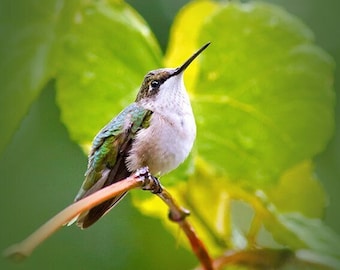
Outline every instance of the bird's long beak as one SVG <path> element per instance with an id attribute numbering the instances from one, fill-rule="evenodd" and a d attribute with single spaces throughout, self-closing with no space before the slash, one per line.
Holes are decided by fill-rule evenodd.
<path id="1" fill-rule="evenodd" d="M 179 67 L 178 67 L 172 75 L 177 75 L 183 72 L 191 63 L 196 57 L 210 45 L 210 42 L 209 42 L 203 46 L 196 52 L 187 60 Z"/>

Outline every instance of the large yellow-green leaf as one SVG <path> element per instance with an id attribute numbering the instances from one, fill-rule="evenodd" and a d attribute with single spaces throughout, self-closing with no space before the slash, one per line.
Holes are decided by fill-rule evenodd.
<path id="1" fill-rule="evenodd" d="M 104 1 L 85 2 L 77 11 L 74 24 L 63 44 L 63 55 L 58 68 L 57 93 L 58 102 L 61 108 L 62 118 L 68 129 L 72 138 L 83 146 L 89 144 L 96 133 L 125 106 L 134 100 L 136 92 L 144 76 L 149 70 L 157 68 L 161 65 L 161 55 L 160 50 L 149 28 L 133 9 L 121 1 L 112 1 L 108 3 Z"/>
<path id="2" fill-rule="evenodd" d="M 313 156 L 323 150 L 332 132 L 333 124 L 334 97 L 332 75 L 334 67 L 333 61 L 325 52 L 315 45 L 312 33 L 296 18 L 277 7 L 263 4 L 231 4 L 226 5 L 213 15 L 200 30 L 201 34 L 198 44 L 210 39 L 212 43 L 201 63 L 201 72 L 194 89 L 193 104 L 197 115 L 198 129 L 197 147 L 200 155 L 231 177 L 235 181 L 241 180 L 253 184 L 266 184 L 275 182 L 284 170 L 305 159 Z"/>

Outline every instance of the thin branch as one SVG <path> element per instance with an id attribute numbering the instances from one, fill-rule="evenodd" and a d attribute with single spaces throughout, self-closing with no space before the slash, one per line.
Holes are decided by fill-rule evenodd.
<path id="1" fill-rule="evenodd" d="M 242 265 L 258 269 L 276 269 L 283 265 L 288 259 L 294 256 L 294 252 L 287 249 L 275 249 L 266 248 L 262 249 L 255 249 L 235 251 L 231 250 L 227 252 L 222 256 L 218 258 L 213 261 L 213 265 L 215 270 L 224 269 L 225 266 L 232 265 Z M 203 270 L 204 268 L 199 267 L 195 270 Z"/>
<path id="2" fill-rule="evenodd" d="M 178 223 L 185 233 L 190 242 L 193 252 L 194 252 L 201 263 L 203 269 L 208 270 L 214 270 L 212 260 L 202 241 L 198 238 L 198 236 L 191 225 L 190 224 L 187 220 L 178 221 Z"/>
<path id="3" fill-rule="evenodd" d="M 10 247 L 4 252 L 4 256 L 17 260 L 27 258 L 34 250 L 34 249 L 61 227 L 76 217 L 81 213 L 88 210 L 105 201 L 117 195 L 130 190 L 134 188 L 141 187 L 158 195 L 168 206 L 170 210 L 169 218 L 173 221 L 178 223 L 181 228 L 184 232 L 188 239 L 194 252 L 205 270 L 213 270 L 212 261 L 204 245 L 195 232 L 191 225 L 185 218 L 189 215 L 189 211 L 179 206 L 172 197 L 168 191 L 161 187 L 157 179 L 150 175 L 148 170 L 146 167 L 139 170 L 131 176 L 125 179 L 100 190 L 85 198 L 69 206 L 53 217 L 34 232 L 23 241 Z"/>
<path id="4" fill-rule="evenodd" d="M 53 217 L 34 232 L 21 242 L 12 246 L 5 250 L 4 256 L 18 260 L 28 257 L 33 251 L 40 244 L 64 225 L 81 213 L 88 210 L 101 203 L 117 195 L 137 187 L 141 187 L 144 183 L 140 176 L 141 175 L 139 170 L 137 173 L 125 179 L 100 190 L 85 198 L 72 204 Z"/>
<path id="5" fill-rule="evenodd" d="M 202 241 L 198 237 L 198 236 L 191 225 L 185 218 L 191 213 L 189 211 L 179 206 L 168 191 L 165 189 L 163 187 L 161 192 L 156 194 L 168 205 L 170 210 L 169 215 L 170 220 L 179 224 L 179 225 L 184 232 L 188 239 L 191 245 L 193 251 L 199 260 L 204 270 L 213 270 L 213 266 L 211 258 L 205 246 Z"/>

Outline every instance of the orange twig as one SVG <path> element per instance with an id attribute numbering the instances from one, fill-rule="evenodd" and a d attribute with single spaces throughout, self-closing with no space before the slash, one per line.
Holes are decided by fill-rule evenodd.
<path id="1" fill-rule="evenodd" d="M 232 265 L 242 265 L 258 269 L 276 269 L 283 265 L 288 259 L 294 256 L 294 252 L 287 249 L 276 249 L 265 248 L 261 249 L 255 249 L 235 251 L 230 250 L 226 252 L 222 257 L 217 258 L 213 261 L 213 265 L 215 270 L 224 269 L 225 266 Z M 200 267 L 195 270 L 202 270 L 205 269 Z"/>
<path id="2" fill-rule="evenodd" d="M 133 175 L 125 179 L 100 190 L 81 200 L 67 207 L 49 220 L 34 232 L 21 242 L 10 247 L 4 252 L 4 256 L 16 259 L 22 259 L 28 257 L 34 250 L 40 244 L 64 225 L 81 213 L 88 210 L 105 201 L 117 195 L 138 187 L 142 187 L 151 191 L 160 187 L 156 185 L 155 178 L 149 175 L 147 168 L 143 168 Z M 198 237 L 193 228 L 185 218 L 190 212 L 182 208 L 176 203 L 168 191 L 163 188 L 162 187 L 160 193 L 156 193 L 168 206 L 170 210 L 169 218 L 173 221 L 178 223 L 184 232 L 190 242 L 193 251 L 198 258 L 205 270 L 213 270 L 211 259 L 204 245 Z"/>
<path id="3" fill-rule="evenodd" d="M 4 256 L 16 259 L 22 259 L 28 257 L 32 253 L 35 248 L 64 225 L 81 213 L 88 210 L 101 203 L 121 193 L 143 185 L 143 181 L 140 181 L 138 174 L 135 174 L 122 181 L 116 183 L 100 190 L 89 196 L 69 206 L 53 217 L 34 232 L 21 242 L 12 246 L 5 250 Z"/>
<path id="4" fill-rule="evenodd" d="M 179 206 L 170 194 L 166 189 L 162 188 L 162 193 L 157 194 L 168 206 L 170 210 L 169 217 L 173 222 L 177 222 L 187 237 L 191 245 L 193 251 L 199 260 L 204 270 L 213 270 L 213 266 L 211 258 L 205 246 L 196 233 L 193 228 L 190 224 L 185 218 L 189 215 L 189 211 Z"/>
<path id="5" fill-rule="evenodd" d="M 185 233 L 190 242 L 192 249 L 200 261 L 203 268 L 203 269 L 207 270 L 211 270 L 215 269 L 213 267 L 212 260 L 203 243 L 198 237 L 193 228 L 187 220 L 183 220 L 183 221 L 178 222 L 180 226 Z"/>

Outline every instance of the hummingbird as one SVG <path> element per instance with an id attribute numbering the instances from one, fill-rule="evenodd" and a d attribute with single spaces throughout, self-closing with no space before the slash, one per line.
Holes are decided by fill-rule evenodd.
<path id="1" fill-rule="evenodd" d="M 104 127 L 94 138 L 88 160 L 88 165 L 85 174 L 85 179 L 75 199 L 77 201 L 103 188 L 126 178 L 142 167 L 148 167 L 152 176 L 159 177 L 177 168 L 189 155 L 196 137 L 196 125 L 188 94 L 184 85 L 183 74 L 186 69 L 198 55 L 211 44 L 207 43 L 196 52 L 180 66 L 176 68 L 163 68 L 151 71 L 146 74 L 134 102 L 124 109 Z M 124 197 L 126 193 L 122 193 L 80 214 L 76 219 L 77 225 L 82 228 L 87 228 L 93 224 L 111 209 Z"/>

